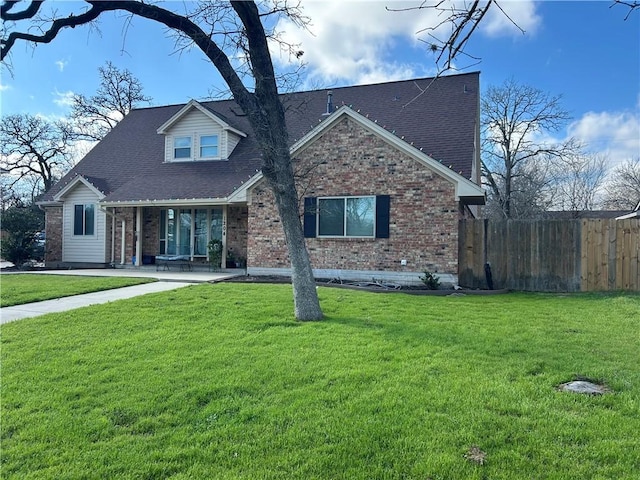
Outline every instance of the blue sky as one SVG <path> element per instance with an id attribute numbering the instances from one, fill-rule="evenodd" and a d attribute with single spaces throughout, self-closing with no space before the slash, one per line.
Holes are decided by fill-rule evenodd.
<path id="1" fill-rule="evenodd" d="M 478 65 L 460 58 L 457 66 L 463 71 L 481 71 L 482 86 L 497 85 L 510 78 L 563 97 L 562 104 L 574 117 L 565 130 L 555 134 L 558 139 L 573 135 L 590 145 L 591 150 L 608 154 L 611 165 L 640 155 L 640 12 L 633 12 L 625 22 L 626 8 L 606 2 L 502 1 L 501 5 L 526 33 L 522 34 L 496 9 L 467 47 L 467 52 L 483 59 Z M 57 117 L 69 112 L 65 101 L 71 93 L 93 94 L 98 85 L 97 69 L 109 60 L 121 68 L 127 68 L 141 80 L 154 105 L 181 103 L 210 96 L 212 91 L 226 89 L 214 68 L 197 49 L 176 53 L 173 40 L 164 28 L 147 20 L 134 18 L 126 29 L 126 18 L 121 14 L 109 14 L 100 20 L 99 29 L 80 28 L 64 31 L 52 43 L 35 47 L 17 43 L 12 53 L 11 72 L 2 66 L 0 80 L 1 114 L 28 113 Z M 395 1 L 302 1 L 305 12 L 311 19 L 310 32 L 301 31 L 286 20 L 277 25 L 287 40 L 300 43 L 307 63 L 302 87 L 325 87 L 427 76 L 435 72 L 433 60 L 416 31 L 435 23 L 433 12 L 387 12 L 384 7 L 405 5 Z M 55 2 L 60 11 L 78 10 L 79 2 Z M 167 6 L 178 9 L 191 6 L 189 2 L 168 2 Z M 275 57 L 276 65 L 282 65 L 288 60 Z"/>

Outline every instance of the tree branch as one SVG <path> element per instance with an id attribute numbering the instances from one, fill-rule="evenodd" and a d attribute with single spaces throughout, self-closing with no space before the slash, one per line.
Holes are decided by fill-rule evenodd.
<path id="1" fill-rule="evenodd" d="M 0 8 L 0 18 L 4 21 L 16 21 L 31 18 L 35 16 L 42 5 L 44 0 L 32 1 L 28 7 L 24 10 L 19 12 L 9 12 L 13 7 L 21 1 L 18 0 L 6 0 Z"/>

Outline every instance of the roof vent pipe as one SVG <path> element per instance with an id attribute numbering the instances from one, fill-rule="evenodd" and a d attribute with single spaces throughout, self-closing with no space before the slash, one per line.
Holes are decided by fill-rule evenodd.
<path id="1" fill-rule="evenodd" d="M 330 89 L 327 93 L 327 109 L 324 115 L 330 115 L 332 112 L 333 108 L 332 97 L 333 93 Z"/>

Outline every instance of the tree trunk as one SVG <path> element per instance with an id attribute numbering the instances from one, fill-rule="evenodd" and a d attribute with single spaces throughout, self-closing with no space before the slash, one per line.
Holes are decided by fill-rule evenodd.
<path id="1" fill-rule="evenodd" d="M 294 300 L 294 311 L 297 319 L 305 321 L 320 320 L 323 316 L 319 303 L 315 282 L 305 242 L 302 226 L 298 212 L 299 205 L 295 189 L 281 192 L 277 185 L 273 185 L 269 182 L 271 186 L 281 220 L 288 248 L 292 271 L 292 281 Z M 293 186 L 293 171 L 290 178 Z"/>
<path id="2" fill-rule="evenodd" d="M 311 265 L 306 246 L 299 214 L 299 207 L 283 107 L 277 91 L 274 72 L 266 37 L 256 5 L 252 2 L 233 1 L 232 5 L 245 27 L 253 76 L 255 80 L 255 94 L 249 95 L 235 91 L 230 83 L 236 100 L 248 115 L 263 155 L 263 173 L 273 192 L 285 235 L 291 264 L 295 315 L 298 320 L 309 321 L 322 319 L 323 315 L 320 307 Z"/>

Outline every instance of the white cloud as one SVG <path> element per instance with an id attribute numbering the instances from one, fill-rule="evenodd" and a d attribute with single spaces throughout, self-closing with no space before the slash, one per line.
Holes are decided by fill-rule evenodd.
<path id="1" fill-rule="evenodd" d="M 58 68 L 60 72 L 63 72 L 65 68 L 68 64 L 69 62 L 65 60 L 57 60 L 55 63 L 55 64 Z"/>
<path id="2" fill-rule="evenodd" d="M 421 2 L 390 0 L 366 1 L 342 0 L 324 0 L 303 2 L 303 14 L 311 19 L 307 31 L 300 28 L 288 19 L 281 19 L 275 28 L 286 42 L 300 45 L 299 49 L 305 52 L 301 59 L 308 65 L 307 87 L 325 86 L 343 82 L 353 84 L 385 81 L 432 75 L 437 72 L 432 55 L 424 42 L 432 40 L 430 34 L 440 39 L 445 38 L 449 32 L 449 25 L 441 25 L 436 31 L 426 31 L 425 28 L 438 26 L 446 16 L 433 9 L 412 9 L 405 12 L 401 9 L 418 6 Z M 521 27 L 529 32 L 535 31 L 541 21 L 534 2 L 530 0 L 521 0 L 517 2 L 505 1 L 500 3 L 506 14 Z M 490 36 L 521 34 L 512 23 L 496 6 L 491 7 L 479 31 Z M 290 60 L 287 54 L 281 55 L 274 44 L 272 54 L 275 64 L 287 65 Z"/>
<path id="3" fill-rule="evenodd" d="M 71 107 L 73 104 L 73 96 L 75 95 L 70 89 L 65 92 L 60 92 L 56 90 L 52 93 L 53 97 L 53 101 L 58 107 L 66 109 Z"/>
<path id="4" fill-rule="evenodd" d="M 276 28 L 287 42 L 298 44 L 304 53 L 302 60 L 308 64 L 309 83 L 318 82 L 328 84 L 343 81 L 354 83 L 376 82 L 427 74 L 426 57 L 409 61 L 393 57 L 394 47 L 410 49 L 418 44 L 416 34 L 428 21 L 422 12 L 389 12 L 386 7 L 391 5 L 394 9 L 416 5 L 412 2 L 375 1 L 371 2 L 329 0 L 305 2 L 303 13 L 312 20 L 307 32 L 286 19 L 280 20 Z M 289 59 L 274 52 L 274 60 L 285 65 Z"/>
<path id="5" fill-rule="evenodd" d="M 568 128 L 568 135 L 575 137 L 585 144 L 589 151 L 605 154 L 608 158 L 611 167 L 625 160 L 640 157 L 640 111 L 632 112 L 627 111 L 619 112 L 605 112 L 588 112 L 579 119 L 570 124 Z"/>
<path id="6" fill-rule="evenodd" d="M 56 89 L 53 93 L 54 98 L 53 102 L 60 107 L 66 108 L 69 107 L 73 104 L 73 100 L 74 92 L 72 91 L 60 92 Z"/>
<path id="7" fill-rule="evenodd" d="M 0 83 L 0 92 L 3 92 L 8 90 L 12 87 L 11 86 L 4 84 Z"/>
<path id="8" fill-rule="evenodd" d="M 490 7 L 485 19 L 481 25 L 481 31 L 491 37 L 507 36 L 514 35 L 521 35 L 523 30 L 530 35 L 535 33 L 542 22 L 542 18 L 536 11 L 536 3 L 532 1 L 513 0 L 507 1 L 503 0 L 498 4 L 494 4 Z"/>

